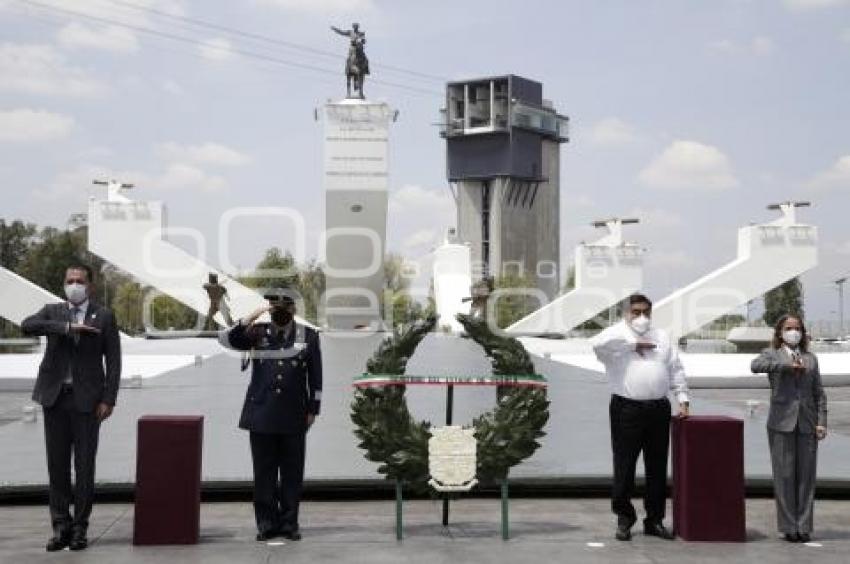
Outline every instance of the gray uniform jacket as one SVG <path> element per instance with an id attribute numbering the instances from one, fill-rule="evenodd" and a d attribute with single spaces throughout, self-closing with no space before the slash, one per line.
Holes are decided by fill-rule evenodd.
<path id="1" fill-rule="evenodd" d="M 817 426 L 827 427 L 827 400 L 822 384 L 817 357 L 811 352 L 801 353 L 803 363 L 805 370 L 801 373 L 795 372 L 792 367 L 792 358 L 784 348 L 779 349 L 767 348 L 751 363 L 751 370 L 755 373 L 767 373 L 771 389 L 770 400 L 770 407 L 767 424 L 768 429 L 781 432 L 792 432 L 798 424 L 801 433 L 814 433 Z"/>

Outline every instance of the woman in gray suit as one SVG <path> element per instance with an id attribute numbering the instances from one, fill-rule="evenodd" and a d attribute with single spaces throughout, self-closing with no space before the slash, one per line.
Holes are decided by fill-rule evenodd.
<path id="1" fill-rule="evenodd" d="M 771 390 L 767 428 L 772 464 L 779 530 L 788 542 L 808 542 L 813 528 L 813 506 L 816 475 L 817 442 L 826 437 L 827 415 L 827 399 L 822 386 L 817 357 L 808 350 L 808 340 L 804 324 L 800 318 L 792 315 L 785 315 L 776 323 L 772 346 L 764 351 L 752 362 L 751 369 L 753 373 L 767 373 Z"/>

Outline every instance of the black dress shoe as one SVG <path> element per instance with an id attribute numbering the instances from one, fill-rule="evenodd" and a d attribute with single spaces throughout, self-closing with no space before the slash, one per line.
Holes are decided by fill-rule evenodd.
<path id="1" fill-rule="evenodd" d="M 69 545 L 70 550 L 75 551 L 79 551 L 84 550 L 88 547 L 88 543 L 85 532 L 77 532 L 75 531 L 72 536 Z"/>
<path id="2" fill-rule="evenodd" d="M 807 543 L 811 541 L 811 537 L 810 534 L 806 533 L 798 533 L 797 536 L 798 542 L 803 543 Z"/>
<path id="3" fill-rule="evenodd" d="M 631 540 L 632 536 L 631 531 L 631 527 L 624 524 L 620 524 L 622 525 L 618 525 L 615 534 L 615 538 L 620 541 L 627 541 Z"/>
<path id="4" fill-rule="evenodd" d="M 70 545 L 70 535 L 66 534 L 61 534 L 53 537 L 47 542 L 46 549 L 49 552 L 53 552 L 62 550 Z"/>
<path id="5" fill-rule="evenodd" d="M 285 530 L 281 531 L 281 536 L 289 540 L 294 541 L 300 541 L 302 538 L 300 531 L 296 529 L 297 530 Z"/>
<path id="6" fill-rule="evenodd" d="M 674 540 L 675 536 L 672 532 L 667 529 L 660 523 L 644 523 L 644 534 L 650 536 L 655 536 L 662 539 L 667 540 Z"/>
<path id="7" fill-rule="evenodd" d="M 794 543 L 798 542 L 799 538 L 796 534 L 790 533 L 785 533 L 784 536 L 784 540 L 788 542 Z"/>
<path id="8" fill-rule="evenodd" d="M 259 532 L 256 536 L 256 540 L 260 542 L 264 542 L 272 539 L 280 535 L 277 530 L 271 529 L 272 530 L 263 531 Z"/>

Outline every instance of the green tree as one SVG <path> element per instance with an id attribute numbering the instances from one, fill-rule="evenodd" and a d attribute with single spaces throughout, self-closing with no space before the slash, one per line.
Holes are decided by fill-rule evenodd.
<path id="1" fill-rule="evenodd" d="M 318 314 L 320 301 L 326 289 L 326 280 L 325 275 L 321 268 L 315 261 L 311 261 L 299 271 L 297 281 L 297 288 L 304 301 L 304 311 L 300 313 L 309 321 L 315 324 L 318 323 Z"/>
<path id="2" fill-rule="evenodd" d="M 85 262 L 91 265 L 96 273 L 98 269 L 88 261 L 85 233 L 81 230 L 73 232 L 69 231 L 63 231 L 50 227 L 41 230 L 36 242 L 19 265 L 18 273 L 32 282 L 60 297 L 64 297 L 63 284 L 66 266 L 72 262 Z"/>
<path id="3" fill-rule="evenodd" d="M 576 275 L 575 270 L 575 266 L 571 265 L 568 269 L 566 275 L 561 291 L 562 294 L 572 290 L 575 288 L 575 277 Z"/>
<path id="4" fill-rule="evenodd" d="M 37 229 L 34 224 L 26 224 L 18 220 L 8 223 L 0 218 L 0 266 L 17 273 L 19 265 L 25 258 L 36 239 Z M 0 338 L 20 337 L 22 335 L 19 328 L 8 320 L 0 318 Z"/>
<path id="5" fill-rule="evenodd" d="M 144 325 L 143 321 L 142 310 L 144 299 L 144 294 L 142 286 L 135 282 L 128 280 L 117 287 L 112 302 L 111 307 L 114 313 L 118 325 L 120 329 L 129 334 L 135 335 L 144 331 Z"/>
<path id="6" fill-rule="evenodd" d="M 251 288 L 269 288 L 288 287 L 297 292 L 304 302 L 303 311 L 299 311 L 299 315 L 313 323 L 317 322 L 319 303 L 326 287 L 326 281 L 324 273 L 321 268 L 315 261 L 311 261 L 305 265 L 299 266 L 291 254 L 276 247 L 267 250 L 255 269 L 256 275 L 242 277 L 239 281 Z M 279 271 L 275 276 L 261 276 L 263 270 L 272 270 Z"/>
<path id="7" fill-rule="evenodd" d="M 150 304 L 150 323 L 152 327 L 145 327 L 149 330 L 152 329 L 158 331 L 199 329 L 198 320 L 199 314 L 194 310 L 185 305 L 179 301 L 167 295 L 159 295 L 152 300 Z"/>
<path id="8" fill-rule="evenodd" d="M 5 220 L 0 219 L 0 265 L 12 271 L 16 271 L 19 264 L 23 261 L 30 249 L 36 243 L 37 227 L 33 224 L 26 224 L 19 220 L 15 220 L 7 224 Z"/>
<path id="9" fill-rule="evenodd" d="M 276 288 L 286 286 L 294 286 L 298 276 L 295 260 L 290 252 L 283 253 L 279 247 L 272 247 L 266 251 L 263 257 L 257 265 L 254 274 L 242 278 L 240 281 L 247 286 L 253 288 Z M 277 271 L 277 273 L 270 276 L 263 275 L 263 270 L 268 271 Z"/>
<path id="10" fill-rule="evenodd" d="M 495 306 L 496 320 L 498 328 L 504 328 L 523 318 L 532 312 L 538 307 L 537 300 L 531 295 L 525 295 L 522 291 L 514 294 L 496 296 L 498 300 Z M 497 290 L 513 289 L 518 290 L 537 288 L 527 276 L 512 273 L 501 276 L 495 280 L 494 287 Z"/>
<path id="11" fill-rule="evenodd" d="M 764 304 L 765 310 L 763 316 L 763 320 L 768 326 L 772 326 L 776 324 L 781 316 L 787 314 L 803 317 L 804 313 L 804 308 L 802 290 L 802 285 L 799 279 L 795 277 L 766 293 L 764 297 Z"/>

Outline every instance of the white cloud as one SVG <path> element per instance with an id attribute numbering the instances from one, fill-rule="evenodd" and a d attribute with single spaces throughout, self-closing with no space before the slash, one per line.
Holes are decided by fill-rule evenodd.
<path id="1" fill-rule="evenodd" d="M 348 14 L 358 14 L 375 9 L 375 4 L 374 0 L 259 0 L 263 3 L 278 7 L 286 11 L 305 13 L 332 14 L 337 14 L 341 13 Z"/>
<path id="2" fill-rule="evenodd" d="M 237 150 L 217 143 L 209 142 L 199 145 L 183 145 L 173 142 L 166 142 L 156 146 L 155 151 L 159 156 L 167 160 L 188 162 L 198 165 L 213 165 L 234 167 L 243 166 L 251 162 L 251 157 Z"/>
<path id="3" fill-rule="evenodd" d="M 566 201 L 571 209 L 580 208 L 591 208 L 596 206 L 595 200 L 588 196 L 583 194 L 565 194 Z"/>
<path id="4" fill-rule="evenodd" d="M 218 62 L 229 61 L 233 59 L 237 56 L 233 50 L 231 42 L 227 39 L 223 38 L 211 38 L 203 41 L 198 48 L 201 56 L 208 60 Z"/>
<path id="5" fill-rule="evenodd" d="M 849 4 L 850 0 L 783 0 L 784 5 L 788 8 L 795 11 L 804 11 L 835 7 Z"/>
<path id="6" fill-rule="evenodd" d="M 771 54 L 774 51 L 775 47 L 773 40 L 765 36 L 757 36 L 751 40 L 750 45 L 753 55 L 764 56 Z"/>
<path id="7" fill-rule="evenodd" d="M 426 189 L 417 185 L 406 185 L 390 193 L 388 208 L 388 233 L 387 238 L 390 247 L 407 254 L 414 254 L 426 252 L 441 240 L 446 228 L 456 224 L 456 214 L 454 201 L 447 189 Z"/>
<path id="8" fill-rule="evenodd" d="M 714 41 L 707 46 L 711 52 L 722 55 L 749 56 L 761 57 L 770 55 L 774 52 L 776 47 L 775 43 L 770 37 L 764 36 L 757 36 L 745 41 L 739 41 L 727 38 Z"/>
<path id="9" fill-rule="evenodd" d="M 38 142 L 49 141 L 66 137 L 73 128 L 74 121 L 72 117 L 43 110 L 36 110 L 24 108 L 7 111 L 0 111 L 0 141 L 9 142 Z"/>
<path id="10" fill-rule="evenodd" d="M 402 243 L 402 248 L 408 250 L 423 246 L 424 245 L 432 245 L 437 242 L 438 234 L 435 229 L 420 229 L 405 237 Z"/>
<path id="11" fill-rule="evenodd" d="M 845 189 L 850 190 L 850 154 L 839 157 L 836 161 L 830 168 L 813 176 L 806 184 L 807 188 L 817 190 Z"/>
<path id="12" fill-rule="evenodd" d="M 225 191 L 228 187 L 227 180 L 218 175 L 212 175 L 193 165 L 184 163 L 173 163 L 159 176 L 150 179 L 150 184 L 152 188 L 168 191 L 185 190 L 192 190 L 211 193 Z"/>
<path id="13" fill-rule="evenodd" d="M 99 26 L 90 26 L 81 24 L 77 22 L 71 22 L 57 32 L 57 41 L 63 47 L 69 49 L 90 49 L 101 50 L 121 54 L 133 53 L 139 50 L 139 43 L 135 34 L 129 29 L 115 25 Z"/>
<path id="14" fill-rule="evenodd" d="M 95 193 L 92 180 L 98 178 L 139 178 L 134 174 L 123 174 L 117 175 L 105 167 L 89 164 L 80 164 L 75 169 L 59 173 L 45 186 L 34 189 L 33 194 L 36 199 L 49 203 L 53 208 L 63 208 L 69 214 L 78 211 L 85 211 L 85 203 L 89 195 Z M 58 218 L 62 220 L 67 218 Z"/>
<path id="15" fill-rule="evenodd" d="M 429 190 L 417 185 L 406 185 L 401 188 L 392 192 L 389 199 L 389 214 L 393 215 L 406 213 L 414 215 L 419 218 L 427 218 L 433 215 L 439 217 L 452 218 L 455 210 L 454 201 L 446 190 Z"/>
<path id="16" fill-rule="evenodd" d="M 180 84 L 173 80 L 167 79 L 162 82 L 161 87 L 163 91 L 169 94 L 176 96 L 182 96 L 186 95 L 186 91 Z"/>
<path id="17" fill-rule="evenodd" d="M 97 80 L 86 70 L 69 65 L 64 56 L 51 45 L 4 43 L 0 45 L 0 89 L 43 95 L 82 97 L 96 96 L 104 93 L 107 89 L 106 85 Z"/>
<path id="18" fill-rule="evenodd" d="M 637 207 L 632 209 L 623 217 L 635 217 L 639 219 L 641 224 L 651 227 L 666 228 L 682 226 L 683 220 L 680 214 L 672 211 L 659 208 L 645 208 Z"/>
<path id="19" fill-rule="evenodd" d="M 677 140 L 672 143 L 645 168 L 638 175 L 639 182 L 648 187 L 664 189 L 701 190 L 707 191 L 727 189 L 738 186 L 739 182 L 733 174 L 729 158 L 716 147 L 689 140 Z"/>
<path id="20" fill-rule="evenodd" d="M 627 144 L 636 140 L 637 136 L 634 127 L 620 119 L 616 117 L 607 117 L 595 123 L 591 128 L 589 138 L 592 144 L 602 146 L 617 146 Z"/>
<path id="21" fill-rule="evenodd" d="M 850 240 L 849 240 L 834 246 L 834 252 L 839 255 L 850 255 Z"/>

